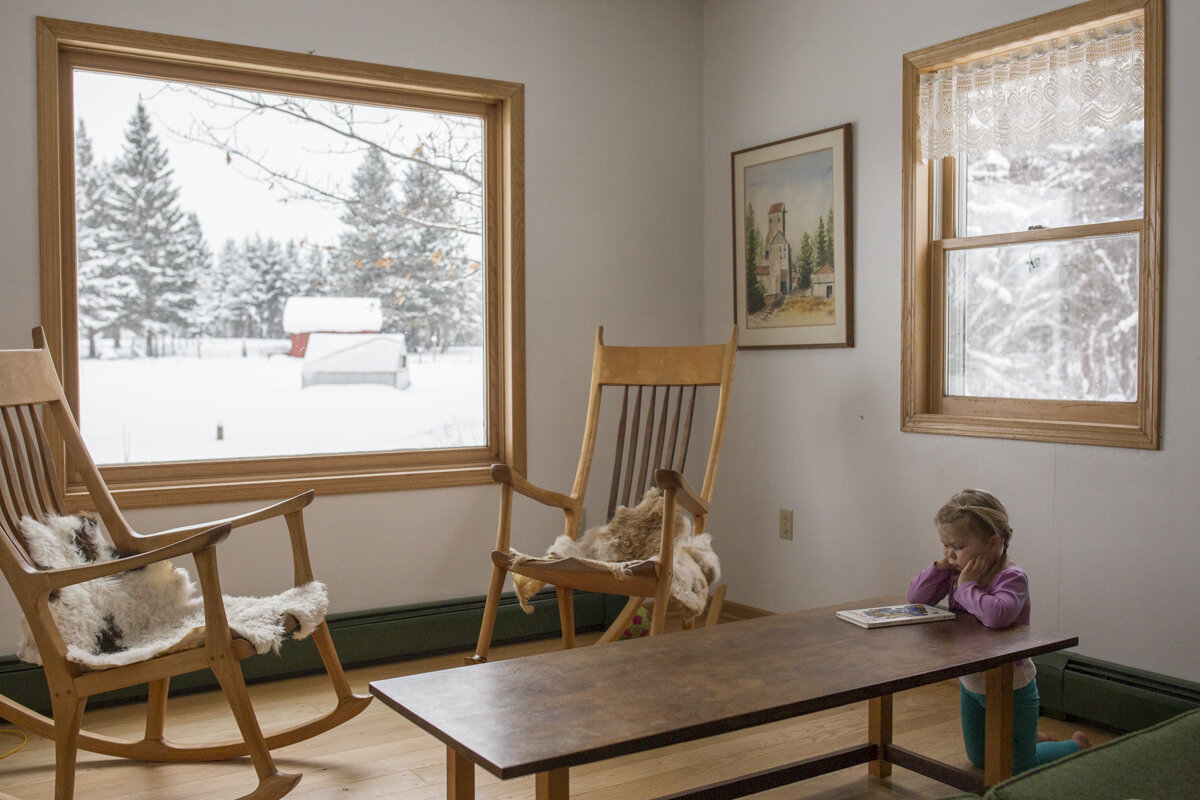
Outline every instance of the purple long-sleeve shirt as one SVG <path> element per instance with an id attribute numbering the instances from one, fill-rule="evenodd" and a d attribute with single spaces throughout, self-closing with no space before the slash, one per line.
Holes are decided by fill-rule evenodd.
<path id="1" fill-rule="evenodd" d="M 973 581 L 966 581 L 956 584 L 958 573 L 952 570 L 940 570 L 932 563 L 912 580 L 907 594 L 908 602 L 935 604 L 949 596 L 948 607 L 954 611 L 965 611 L 973 615 L 984 625 L 991 628 L 1003 628 L 1015 624 L 1029 625 L 1030 619 L 1030 606 L 1028 576 L 1019 566 L 1009 563 L 984 587 Z M 1023 659 L 1014 665 L 1014 689 L 1021 688 L 1032 680 L 1036 671 L 1030 659 Z M 968 690 L 980 693 L 985 692 L 986 682 L 983 672 L 962 677 L 961 681 Z"/>
<path id="2" fill-rule="evenodd" d="M 987 627 L 1002 628 L 1014 624 L 1029 624 L 1030 618 L 1029 584 L 1027 576 L 1019 566 L 1009 563 L 983 588 L 976 581 L 965 581 L 955 585 L 959 574 L 955 571 L 938 569 L 933 563 L 911 581 L 908 593 L 908 602 L 935 604 L 949 595 L 949 609 L 956 611 L 968 611 Z"/>

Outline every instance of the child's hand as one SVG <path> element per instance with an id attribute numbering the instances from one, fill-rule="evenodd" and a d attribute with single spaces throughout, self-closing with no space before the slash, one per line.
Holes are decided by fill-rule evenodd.
<path id="1" fill-rule="evenodd" d="M 948 559 L 944 556 L 937 560 L 934 565 L 936 569 L 946 571 L 953 569 Z"/>
<path id="2" fill-rule="evenodd" d="M 965 565 L 960 574 L 959 579 L 960 584 L 965 581 L 973 581 L 978 582 L 989 573 L 995 561 L 995 557 L 988 555 L 981 555 L 972 559 Z"/>

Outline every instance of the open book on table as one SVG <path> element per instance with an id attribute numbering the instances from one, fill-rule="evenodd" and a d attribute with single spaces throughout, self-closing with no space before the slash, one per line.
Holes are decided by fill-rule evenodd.
<path id="1" fill-rule="evenodd" d="M 850 610 L 837 611 L 836 615 L 842 619 L 863 627 L 870 628 L 954 619 L 955 613 L 939 607 L 923 604 L 903 604 Z"/>

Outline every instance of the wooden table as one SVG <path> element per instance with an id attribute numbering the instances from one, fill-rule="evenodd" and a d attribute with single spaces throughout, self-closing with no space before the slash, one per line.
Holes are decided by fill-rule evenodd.
<path id="1" fill-rule="evenodd" d="M 569 795 L 569 767 L 751 727 L 864 700 L 869 701 L 867 741 L 861 745 L 673 796 L 716 799 L 738 797 L 866 762 L 872 775 L 886 778 L 895 764 L 975 793 L 1011 774 L 1012 666 L 1014 660 L 1077 645 L 1078 638 L 1020 625 L 992 631 L 965 613 L 954 620 L 865 630 L 835 617 L 834 610 L 904 602 L 896 597 L 878 597 L 839 605 L 639 639 L 371 682 L 371 693 L 447 745 L 447 796 L 452 800 L 473 800 L 476 763 L 502 780 L 536 773 L 537 798 L 561 800 Z M 892 693 L 987 670 L 986 768 L 982 785 L 975 774 L 930 759 L 892 743 Z M 648 689 L 629 702 L 631 687 Z"/>

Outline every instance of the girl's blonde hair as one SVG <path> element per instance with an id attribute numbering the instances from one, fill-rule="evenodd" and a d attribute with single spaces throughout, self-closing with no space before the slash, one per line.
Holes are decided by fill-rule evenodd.
<path id="1" fill-rule="evenodd" d="M 993 495 L 987 491 L 975 489 L 966 489 L 957 493 L 939 509 L 933 520 L 939 525 L 955 524 L 965 520 L 970 529 L 984 540 L 990 539 L 993 534 L 1000 536 L 1002 543 L 1001 561 L 1006 557 L 1011 537 L 1013 532 L 1009 522 L 1008 513 L 1003 504 Z"/>

